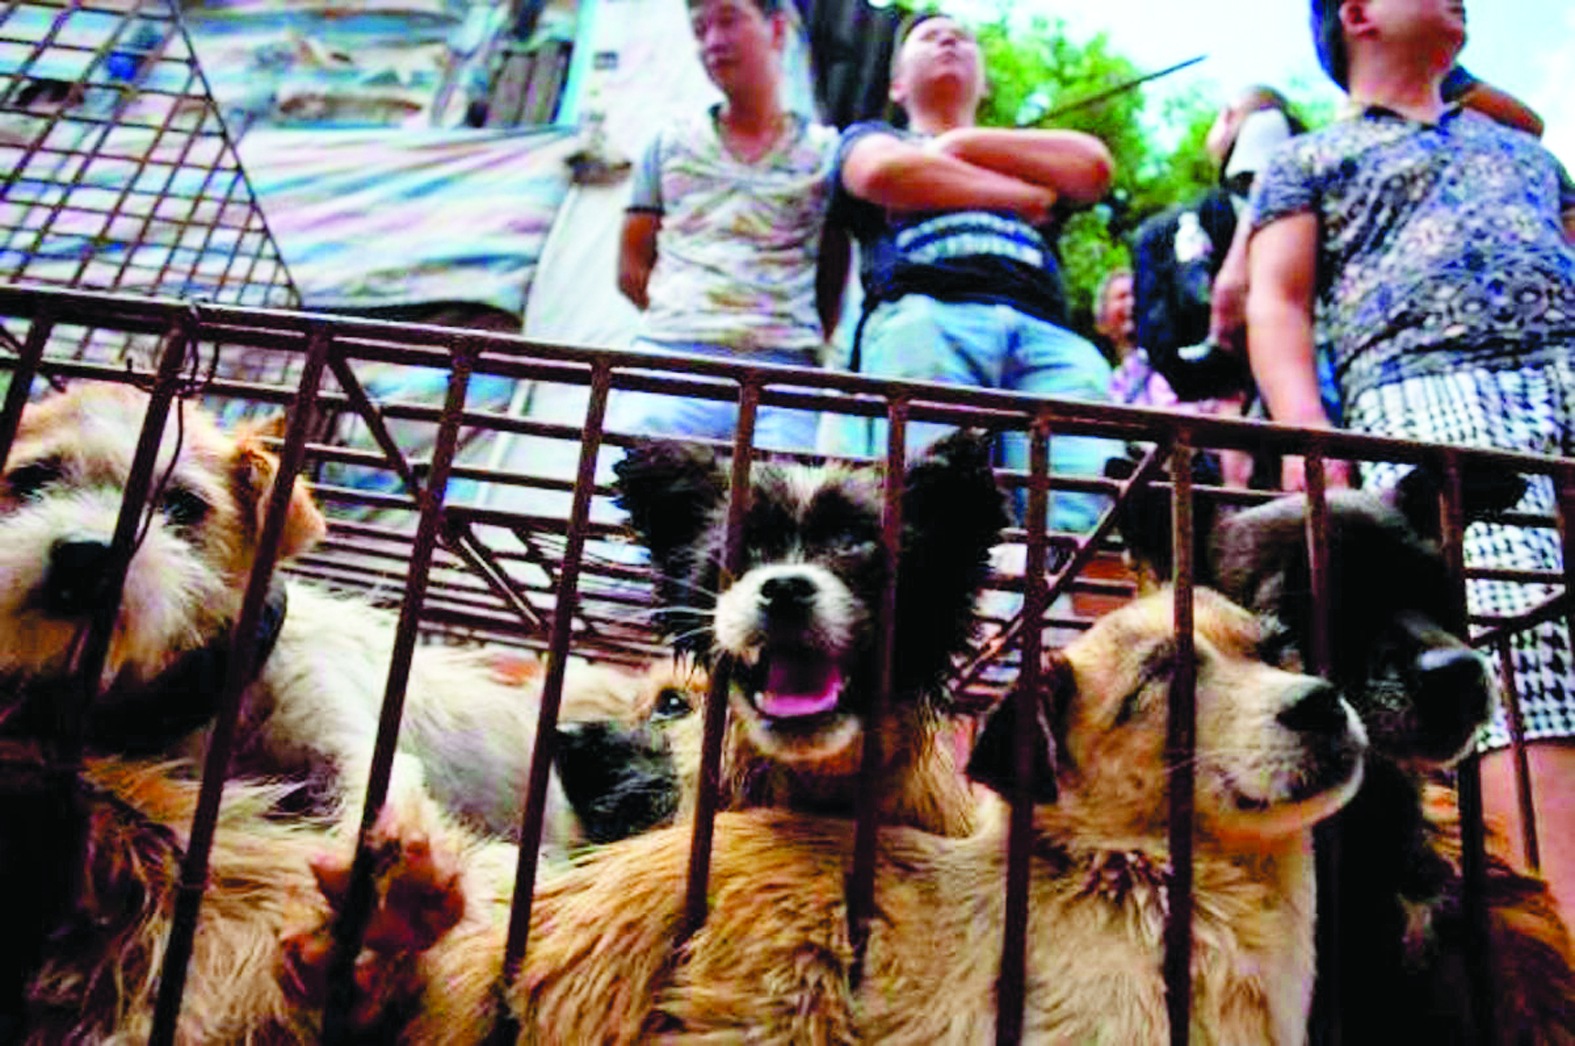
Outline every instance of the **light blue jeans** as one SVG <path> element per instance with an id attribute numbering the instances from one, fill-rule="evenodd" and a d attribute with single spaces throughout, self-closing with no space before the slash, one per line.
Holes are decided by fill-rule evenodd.
<path id="1" fill-rule="evenodd" d="M 945 303 L 922 295 L 911 295 L 877 306 L 864 327 L 861 371 L 869 376 L 972 386 L 1038 395 L 1102 401 L 1106 398 L 1112 367 L 1091 343 L 1072 332 L 1007 305 L 992 303 Z M 1100 478 L 1106 460 L 1123 452 L 1118 442 L 1092 437 L 1054 435 L 1050 442 L 1052 473 Z M 828 454 L 885 455 L 885 420 L 827 416 L 821 431 L 821 449 Z M 1093 529 L 1105 498 L 1089 494 L 1058 491 L 1051 499 L 1050 528 L 1080 533 Z M 1006 468 L 1027 471 L 1028 443 L 1024 433 L 1008 433 L 1003 437 L 1002 460 Z M 908 453 L 916 453 L 949 429 L 938 423 L 910 423 L 905 434 Z"/>
<path id="2" fill-rule="evenodd" d="M 731 442 L 735 438 L 738 408 L 735 400 L 694 398 L 650 392 L 614 389 L 609 396 L 604 426 L 606 432 L 662 438 L 699 438 Z M 762 405 L 757 410 L 753 445 L 760 449 L 814 452 L 819 413 Z M 669 342 L 635 339 L 631 348 L 655 355 L 690 354 L 737 360 L 739 354 L 732 347 L 713 343 Z M 650 561 L 646 549 L 636 544 L 599 545 L 586 554 L 599 555 L 627 566 L 644 566 Z M 750 360 L 799 366 L 814 365 L 818 362 L 804 353 L 785 351 L 751 351 Z M 614 480 L 613 464 L 623 456 L 620 449 L 604 445 L 598 457 L 597 482 L 606 485 Z M 636 591 L 617 581 L 607 591 Z"/>
<path id="3" fill-rule="evenodd" d="M 738 413 L 736 401 L 696 399 L 657 393 L 615 389 L 609 397 L 605 429 L 622 434 L 675 438 L 689 437 L 731 441 L 735 434 Z M 765 450 L 814 451 L 819 413 L 763 405 L 757 410 L 754 445 Z M 665 342 L 637 339 L 631 348 L 656 355 L 693 354 L 736 360 L 740 355 L 729 346 L 709 343 Z M 762 362 L 811 367 L 817 363 L 809 354 L 792 351 L 752 351 L 748 358 Z"/>

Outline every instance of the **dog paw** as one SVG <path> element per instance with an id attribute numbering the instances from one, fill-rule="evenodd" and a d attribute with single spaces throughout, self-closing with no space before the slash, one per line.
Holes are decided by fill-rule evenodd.
<path id="1" fill-rule="evenodd" d="M 430 947 L 462 919 L 466 907 L 458 854 L 434 839 L 443 834 L 430 811 L 406 809 L 391 803 L 381 814 L 367 840 L 372 865 L 373 905 L 363 940 L 364 947 L 383 952 L 420 952 Z M 320 890 L 334 912 L 342 914 L 352 881 L 352 860 L 346 855 L 323 853 L 310 862 Z"/>
<path id="2" fill-rule="evenodd" d="M 408 952 L 379 950 L 368 947 L 358 955 L 354 965 L 354 995 L 349 1010 L 351 1026 L 359 1031 L 379 1027 L 392 1015 L 402 1012 L 412 1000 L 418 999 L 422 990 L 422 973 Z M 327 1005 L 329 994 L 329 973 L 335 944 L 331 927 L 322 926 L 287 936 L 282 942 L 279 976 L 284 995 L 301 1008 L 321 1009 Z"/>
<path id="3" fill-rule="evenodd" d="M 388 807 L 368 837 L 373 901 L 355 966 L 356 1000 L 353 1018 L 358 1024 L 375 1020 L 393 1006 L 419 992 L 418 956 L 437 942 L 464 917 L 465 901 L 458 854 L 437 842 L 418 817 L 413 825 L 408 809 L 402 814 Z M 309 862 L 328 911 L 321 924 L 286 935 L 281 941 L 280 982 L 287 995 L 307 1006 L 322 1006 L 327 1000 L 329 972 L 336 946 L 336 935 L 345 916 L 354 872 L 352 854 L 326 851 Z"/>
<path id="4" fill-rule="evenodd" d="M 419 952 L 431 947 L 461 920 L 466 909 L 458 855 L 442 845 L 435 845 L 430 834 L 381 834 L 373 844 L 377 904 L 367 928 L 366 947 L 382 952 Z"/>

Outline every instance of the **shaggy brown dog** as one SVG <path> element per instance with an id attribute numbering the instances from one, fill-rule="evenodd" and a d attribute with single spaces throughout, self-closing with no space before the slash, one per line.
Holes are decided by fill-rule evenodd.
<path id="1" fill-rule="evenodd" d="M 146 1042 L 189 829 L 196 807 L 198 784 L 164 763 L 92 760 L 65 790 L 31 747 L 7 742 L 0 745 L 0 876 L 5 887 L 8 925 L 33 924 L 0 942 L 7 966 L 24 967 L 21 1023 L 6 1040 L 46 1046 L 76 1042 L 133 1043 Z M 337 844 L 327 830 L 301 822 L 285 823 L 270 814 L 289 786 L 230 785 L 226 792 L 213 845 L 209 879 L 188 971 L 177 1041 L 184 1043 L 312 1043 L 318 1040 L 322 1015 L 281 984 L 287 934 L 323 922 L 329 910 L 309 863 Z M 447 865 L 434 865 L 415 816 L 381 841 L 380 895 L 386 900 L 375 915 L 359 971 L 393 998 L 410 955 L 429 945 L 457 921 L 460 892 Z"/>
<path id="2" fill-rule="evenodd" d="M 198 783 L 181 764 L 94 758 L 66 789 L 32 744 L 0 740 L 0 891 L 8 900 L 0 919 L 0 996 L 0 1043 L 145 1042 L 186 839 L 196 807 Z M 334 911 L 344 898 L 351 847 L 331 825 L 280 816 L 294 786 L 230 783 L 225 792 L 182 1013 L 180 1043 L 317 1042 Z M 380 1042 L 380 1021 L 405 1019 L 422 983 L 413 957 L 458 921 L 465 897 L 489 913 L 485 898 L 501 895 L 514 878 L 518 848 L 456 828 L 419 797 L 413 803 L 388 805 L 372 836 L 379 908 L 372 915 L 356 972 L 363 1003 L 352 1020 Z M 572 663 L 561 708 L 567 723 L 611 715 L 631 720 L 675 678 L 671 669 L 644 673 Z M 437 850 L 427 844 L 429 832 L 443 841 Z"/>
<path id="3" fill-rule="evenodd" d="M 1361 716 L 1373 744 L 1366 779 L 1356 799 L 1327 826 L 1344 859 L 1337 873 L 1339 953 L 1325 957 L 1324 968 L 1339 977 L 1339 1030 L 1343 1043 L 1481 1043 L 1485 1019 L 1475 1011 L 1467 980 L 1468 922 L 1463 909 L 1459 827 L 1452 792 L 1426 782 L 1465 753 L 1490 712 L 1494 688 L 1483 661 L 1445 627 L 1453 600 L 1446 567 L 1437 547 L 1437 485 L 1428 473 L 1417 470 L 1387 497 L 1342 490 L 1330 491 L 1331 677 Z M 1490 852 L 1487 891 L 1495 1010 L 1490 1042 L 1504 1043 L 1575 1043 L 1575 951 L 1543 881 L 1516 872 Z M 1215 519 L 1210 502 L 1197 505 L 1198 579 L 1285 626 L 1285 653 L 1299 660 L 1310 648 L 1314 614 L 1306 549 L 1306 500 L 1296 495 Z M 1520 496 L 1514 477 L 1468 476 L 1464 494 L 1468 519 L 1509 506 Z M 1140 557 L 1168 564 L 1169 548 L 1148 548 L 1140 518 L 1122 529 Z M 1133 514 L 1153 516 L 1165 509 L 1151 500 Z"/>
<path id="4" fill-rule="evenodd" d="M 1003 498 L 989 466 L 989 441 L 976 433 L 956 433 L 936 443 L 903 477 L 901 546 L 898 576 L 894 694 L 882 721 L 869 721 L 877 684 L 876 618 L 888 573 L 881 532 L 882 482 L 875 469 L 810 468 L 768 460 L 754 464 L 742 530 L 743 568 L 731 577 L 720 563 L 729 495 L 727 478 L 709 450 L 671 441 L 637 446 L 617 465 L 619 500 L 657 569 L 658 623 L 683 651 L 728 669 L 730 714 L 722 788 L 724 809 L 768 805 L 822 813 L 851 814 L 865 730 L 878 728 L 884 760 L 878 804 L 882 820 L 951 835 L 967 834 L 975 826 L 974 803 L 942 737 L 950 704 L 944 684 L 954 658 L 965 653 L 974 627 L 973 605 L 988 573 L 988 554 L 1007 521 Z"/>
<path id="5" fill-rule="evenodd" d="M 579 867 L 544 881 L 535 899 L 526 965 L 510 993 L 530 1043 L 631 1043 L 645 1040 L 776 1043 L 985 1043 L 994 1041 L 994 989 L 1001 945 L 1006 843 L 999 821 L 964 840 L 902 828 L 883 829 L 877 875 L 878 907 L 860 986 L 853 988 L 844 891 L 852 825 L 777 809 L 720 815 L 711 872 L 713 911 L 704 927 L 674 952 L 683 911 L 688 832 L 659 830 L 593 852 Z M 1035 809 L 1026 1041 L 1162 1044 L 1167 1038 L 1161 956 L 1167 890 L 1165 741 L 1166 697 L 1176 661 L 1169 596 L 1144 600 L 1109 616 L 1063 652 L 1037 711 L 1037 755 L 1058 798 Z M 1356 716 L 1325 682 L 1271 668 L 1259 660 L 1256 619 L 1206 591 L 1196 605 L 1198 727 L 1194 1027 L 1196 1042 L 1301 1043 L 1313 977 L 1311 824 L 1335 811 L 1357 788 L 1364 742 Z M 423 956 L 423 1010 L 402 1041 L 440 1044 L 478 1041 L 493 1025 L 491 985 L 500 961 L 503 927 L 474 904 L 466 921 Z M 992 787 L 1005 788 L 1012 716 L 997 715 L 981 740 L 973 769 Z"/>
<path id="6" fill-rule="evenodd" d="M 51 727 L 62 692 L 71 693 L 81 633 L 101 605 L 121 597 L 99 693 L 86 712 L 88 743 L 102 753 L 198 757 L 204 748 L 278 460 L 252 435 L 228 436 L 192 404 L 174 404 L 182 420 L 178 455 L 175 422 L 167 425 L 157 467 L 157 502 L 128 569 L 123 594 L 107 590 L 109 545 L 149 397 L 127 385 L 79 384 L 26 408 L 0 490 L 0 726 L 6 736 L 40 737 Z M 269 598 L 256 677 L 245 692 L 233 770 L 240 775 L 296 778 L 329 785 L 329 806 L 348 798 L 350 818 L 365 788 L 393 646 L 394 618 L 367 604 L 277 578 Z M 487 654 L 422 645 L 413 660 L 390 793 L 395 802 L 431 795 L 455 815 L 489 831 L 512 835 L 520 822 L 538 709 L 529 691 L 497 682 Z M 324 534 L 325 522 L 302 483 L 294 487 L 280 551 L 283 558 L 304 552 Z M 544 837 L 549 854 L 576 842 L 571 814 L 554 779 Z"/>

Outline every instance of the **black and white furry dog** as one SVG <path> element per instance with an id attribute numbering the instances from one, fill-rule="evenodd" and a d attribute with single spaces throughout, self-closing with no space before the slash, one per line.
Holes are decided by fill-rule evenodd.
<path id="1" fill-rule="evenodd" d="M 948 703 L 945 678 L 974 633 L 974 603 L 989 574 L 988 555 L 1008 521 L 1004 498 L 990 467 L 988 437 L 965 430 L 942 438 L 905 471 L 901 501 L 902 535 L 896 575 L 895 667 L 892 700 L 880 722 L 871 721 L 877 682 L 878 607 L 891 569 L 882 539 L 882 476 L 877 468 L 815 467 L 769 460 L 754 463 L 741 533 L 743 564 L 735 577 L 722 564 L 729 490 L 727 478 L 710 449 L 669 440 L 638 445 L 616 467 L 618 500 L 655 567 L 659 626 L 677 648 L 707 664 L 727 664 L 731 713 L 723 776 L 723 807 L 773 805 L 824 812 L 851 812 L 866 730 L 878 730 L 883 744 L 881 818 L 947 834 L 966 834 L 974 825 L 973 801 L 943 736 Z"/>

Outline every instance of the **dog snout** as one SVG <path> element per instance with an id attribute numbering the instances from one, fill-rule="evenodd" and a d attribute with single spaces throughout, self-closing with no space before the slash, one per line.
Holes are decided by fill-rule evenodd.
<path id="1" fill-rule="evenodd" d="M 47 612 L 65 615 L 75 615 L 99 608 L 111 595 L 110 547 L 98 540 L 64 539 L 55 543 L 50 550 L 49 562 L 41 594 L 42 603 Z"/>
<path id="2" fill-rule="evenodd" d="M 606 722 L 564 723 L 557 728 L 554 761 L 565 794 L 588 841 L 599 844 L 615 841 L 667 822 L 677 810 L 680 786 L 673 758 L 666 745 L 655 741 L 644 730 L 631 730 Z"/>
<path id="3" fill-rule="evenodd" d="M 1461 746 L 1486 721 L 1491 711 L 1492 687 L 1486 665 L 1476 651 L 1463 647 L 1445 647 L 1426 650 L 1418 656 L 1415 663 L 1419 683 L 1416 700 L 1417 713 L 1421 718 L 1425 734 L 1439 742 L 1440 746 L 1451 749 Z"/>
<path id="4" fill-rule="evenodd" d="M 1286 728 L 1299 732 L 1326 735 L 1339 735 L 1348 728 L 1347 712 L 1338 690 L 1331 685 L 1320 684 L 1311 688 L 1291 705 L 1279 712 L 1276 718 Z"/>
<path id="5" fill-rule="evenodd" d="M 768 578 L 760 585 L 760 597 L 766 611 L 773 618 L 788 618 L 793 619 L 807 617 L 813 606 L 817 593 L 817 586 L 811 578 L 796 574 L 787 574 Z"/>

